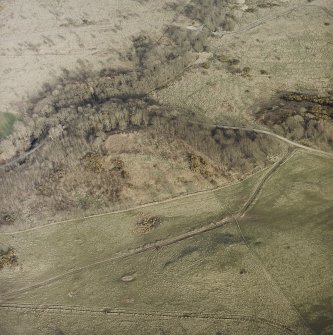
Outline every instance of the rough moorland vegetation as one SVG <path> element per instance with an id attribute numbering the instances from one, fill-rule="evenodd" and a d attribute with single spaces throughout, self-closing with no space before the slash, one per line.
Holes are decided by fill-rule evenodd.
<path id="1" fill-rule="evenodd" d="M 6 213 L 15 213 L 14 222 L 34 222 L 46 212 L 52 215 L 59 214 L 59 218 L 71 216 L 83 211 L 91 213 L 111 208 L 115 209 L 140 203 L 143 195 L 148 195 L 147 201 L 186 192 L 196 191 L 203 187 L 215 186 L 227 181 L 239 179 L 243 176 L 264 167 L 274 160 L 279 150 L 279 145 L 264 135 L 234 130 L 225 130 L 203 124 L 206 120 L 190 111 L 172 108 L 150 98 L 150 93 L 175 80 L 184 70 L 198 58 L 198 53 L 208 50 L 209 35 L 215 30 L 231 30 L 238 11 L 233 1 L 194 1 L 189 3 L 182 11 L 183 17 L 193 26 L 187 27 L 171 24 L 157 42 L 142 33 L 133 38 L 133 48 L 124 55 L 134 64 L 132 69 L 105 69 L 97 73 L 84 68 L 77 72 L 65 71 L 56 84 L 45 84 L 39 95 L 32 100 L 14 134 L 0 142 L 0 159 L 4 164 L 15 158 L 14 162 L 1 169 L 0 199 Z M 143 160 L 144 144 L 130 151 L 124 146 L 123 151 L 108 150 L 113 135 L 133 133 L 149 133 L 149 143 L 153 148 Z M 142 162 L 157 159 L 152 166 L 155 170 L 155 181 L 138 174 L 133 167 L 141 156 Z M 136 161 L 125 158 L 134 152 L 138 155 Z M 136 181 L 143 178 L 141 185 Z"/>
<path id="2" fill-rule="evenodd" d="M 194 24 L 194 28 L 184 27 L 173 23 L 168 26 L 161 38 L 155 41 L 143 32 L 133 37 L 133 46 L 131 50 L 125 52 L 124 55 L 133 65 L 132 69 L 114 69 L 106 68 L 98 72 L 94 72 L 84 66 L 77 71 L 71 71 L 64 69 L 61 77 L 55 84 L 45 83 L 39 95 L 32 99 L 20 122 L 15 126 L 15 134 L 8 137 L 0 143 L 0 162 L 19 155 L 32 149 L 43 139 L 60 131 L 61 125 L 68 124 L 78 107 L 96 106 L 111 99 L 120 99 L 124 100 L 142 98 L 152 91 L 164 86 L 177 77 L 191 64 L 197 59 L 198 53 L 208 50 L 208 39 L 212 30 L 230 30 L 239 12 L 238 8 L 233 1 L 227 0 L 217 2 L 209 0 L 193 0 L 184 7 L 174 9 Z"/>
<path id="3" fill-rule="evenodd" d="M 173 182 L 167 182 L 169 177 L 180 173 L 180 168 L 189 178 L 179 178 L 178 183 L 184 187 L 194 178 L 198 178 L 213 186 L 223 181 L 240 179 L 244 174 L 248 174 L 271 163 L 279 149 L 279 144 L 266 136 L 247 131 L 220 129 L 204 123 L 189 111 L 174 109 L 147 98 L 138 99 L 113 99 L 100 104 L 63 108 L 46 118 L 44 123 L 40 121 L 38 132 L 49 134 L 41 140 L 41 147 L 29 156 L 25 157 L 10 165 L 0 171 L 2 179 L 0 197 L 7 213 L 16 213 L 15 220 L 35 220 L 43 211 L 73 216 L 77 210 L 86 210 L 94 212 L 108 208 L 116 208 L 140 203 L 140 191 L 149 194 L 158 194 L 159 183 L 169 190 L 169 197 L 180 191 L 172 190 Z M 132 168 L 132 163 L 125 157 L 141 157 L 146 148 L 141 146 L 133 150 L 127 145 L 119 151 L 109 149 L 113 137 L 122 134 L 140 133 L 141 131 L 150 135 L 152 148 L 149 157 L 159 157 L 153 168 L 158 171 L 159 165 L 176 164 L 178 170 L 169 170 L 168 175 L 160 174 L 155 184 L 151 184 L 148 178 L 141 187 L 136 186 L 136 173 Z M 175 140 L 177 144 L 167 154 L 163 152 L 157 153 L 158 148 L 165 147 Z"/>
<path id="4" fill-rule="evenodd" d="M 18 262 L 18 257 L 17 259 L 16 253 L 14 249 L 10 247 L 4 247 L 0 246 L 0 270 L 1 270 L 5 267 L 9 267 L 16 266 Z"/>

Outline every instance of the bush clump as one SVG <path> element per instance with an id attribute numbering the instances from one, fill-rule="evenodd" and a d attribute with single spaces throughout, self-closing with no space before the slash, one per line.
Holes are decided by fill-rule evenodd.
<path id="1" fill-rule="evenodd" d="M 18 260 L 14 249 L 10 247 L 6 247 L 8 248 L 0 248 L 0 270 L 4 268 L 5 267 L 9 267 L 16 266 L 18 262 Z"/>
<path id="2" fill-rule="evenodd" d="M 83 156 L 82 160 L 81 160 L 85 170 L 97 173 L 102 171 L 103 167 L 103 158 L 100 154 L 96 153 L 89 152 Z"/>
<path id="3" fill-rule="evenodd" d="M 148 233 L 159 225 L 161 224 L 161 218 L 157 216 L 146 216 L 142 214 L 140 215 L 143 216 L 140 220 L 136 222 L 136 231 L 140 233 Z"/>
<path id="4" fill-rule="evenodd" d="M 15 215 L 13 213 L 5 211 L 1 212 L 0 213 L 0 226 L 3 225 L 12 225 L 15 221 Z"/>

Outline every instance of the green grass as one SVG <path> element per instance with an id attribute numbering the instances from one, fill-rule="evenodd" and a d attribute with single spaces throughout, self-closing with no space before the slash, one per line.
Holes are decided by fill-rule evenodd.
<path id="1" fill-rule="evenodd" d="M 14 122 L 16 121 L 16 117 L 12 113 L 4 112 L 0 112 L 0 139 L 2 139 L 6 137 L 12 133 L 13 129 Z"/>
<path id="2" fill-rule="evenodd" d="M 241 222 L 241 228 L 251 247 L 286 295 L 314 330 L 316 334 L 331 334 L 333 330 L 332 306 L 333 296 L 332 250 L 333 230 L 333 167 L 332 160 L 303 153 L 299 153 L 281 167 L 266 184 L 258 201 Z"/>
<path id="3" fill-rule="evenodd" d="M 225 334 L 289 334 L 287 327 L 302 335 L 311 334 L 308 325 L 318 334 L 330 334 L 332 290 L 331 247 L 332 236 L 333 166 L 331 160 L 300 152 L 280 167 L 264 186 L 258 200 L 239 223 L 250 248 L 245 245 L 234 222 L 224 226 L 165 247 L 133 255 L 63 277 L 53 282 L 11 297 L 9 303 L 41 305 L 81 306 L 98 312 L 24 311 L 0 310 L 0 315 L 4 334 L 19 334 L 24 328 L 25 334 L 62 334 L 107 334 L 112 330 L 116 334 Z M 1 243 L 16 248 L 22 268 L 0 272 L 1 291 L 5 292 L 34 284 L 67 271 L 112 256 L 117 252 L 127 250 L 144 244 L 179 235 L 234 213 L 240 208 L 260 178 L 260 173 L 241 183 L 217 190 L 136 210 L 54 225 L 17 234 L 0 235 Z M 162 217 L 162 224 L 148 234 L 140 235 L 135 232 L 135 225 L 141 213 Z M 104 314 L 103 309 L 124 311 L 122 315 Z M 174 312 L 172 317 L 160 316 L 166 312 Z M 127 276 L 132 276 L 132 281 L 122 281 Z M 214 318 L 199 318 L 208 313 Z M 237 321 L 228 318 L 237 314 Z M 193 313 L 196 317 L 181 317 Z"/>
<path id="4" fill-rule="evenodd" d="M 27 315 L 22 313 L 15 324 L 17 328 L 25 326 L 25 334 L 39 334 L 38 329 L 48 330 L 44 334 L 51 334 L 56 324 L 65 333 L 95 334 L 107 334 L 106 329 L 111 330 L 116 334 L 218 334 L 218 330 L 223 334 L 280 334 L 286 335 L 290 333 L 281 327 L 288 326 L 302 334 L 308 334 L 297 314 L 265 275 L 263 269 L 244 244 L 235 224 L 230 224 L 213 231 L 205 233 L 158 250 L 154 250 L 96 268 L 91 271 L 83 271 L 41 288 L 26 293 L 10 302 L 15 303 L 48 304 L 58 304 L 66 306 L 81 306 L 111 310 L 115 309 L 142 314 L 154 314 L 146 317 L 127 315 L 120 317 L 104 316 L 99 313 L 85 313 L 82 326 L 78 324 L 76 313 L 62 313 L 63 320 L 53 314 L 57 312 L 40 312 L 41 318 L 37 319 L 31 312 Z M 226 318 L 237 315 L 237 320 L 199 319 L 175 318 L 168 320 L 158 315 L 168 312 L 181 316 L 193 313 L 197 315 L 210 314 Z M 0 314 L 7 329 L 13 330 L 13 312 L 0 310 Z M 125 283 L 120 278 L 131 274 L 135 280 Z M 274 321 L 277 325 L 270 325 L 266 322 Z M 159 318 L 160 328 L 155 323 Z M 80 327 L 86 327 L 82 333 Z"/>
<path id="5" fill-rule="evenodd" d="M 124 318 L 124 316 L 111 316 L 107 314 L 90 315 L 79 313 L 72 315 L 69 313 L 53 313 L 39 312 L 31 313 L 12 311 L 0 311 L 0 315 L 2 322 L 0 325 L 0 333 L 6 335 L 68 335 L 74 334 L 87 335 L 111 335 L 116 334 L 137 335 L 141 334 L 148 335 L 218 335 L 222 334 L 243 335 L 286 335 L 285 332 L 267 325 L 250 321 L 228 320 L 222 320 L 190 319 L 184 318 L 176 319 L 137 317 Z"/>
<path id="6" fill-rule="evenodd" d="M 73 268 L 89 265 L 94 262 L 112 257 L 115 253 L 137 247 L 155 241 L 172 237 L 219 220 L 237 211 L 246 200 L 261 174 L 260 173 L 242 182 L 214 191 L 176 199 L 172 201 L 139 209 L 116 214 L 112 214 L 86 219 L 80 219 L 70 222 L 47 226 L 42 228 L 11 235 L 0 234 L 0 243 L 12 247 L 16 250 L 19 262 L 23 268 L 14 274 L 14 280 L 10 279 L 13 274 L 9 272 L 0 272 L 0 293 L 31 285 L 35 283 L 63 273 Z M 135 231 L 137 222 L 142 218 L 142 214 L 150 216 L 157 216 L 161 218 L 161 223 L 158 227 L 146 234 L 140 234 Z"/>

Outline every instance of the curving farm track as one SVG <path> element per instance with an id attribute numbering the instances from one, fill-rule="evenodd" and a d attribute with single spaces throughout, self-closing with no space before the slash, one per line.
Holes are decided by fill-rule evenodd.
<path id="1" fill-rule="evenodd" d="M 110 317 L 122 316 L 129 317 L 146 318 L 155 320 L 168 319 L 198 319 L 221 320 L 232 320 L 236 322 L 240 322 L 261 323 L 278 329 L 285 334 L 301 335 L 291 328 L 276 321 L 263 318 L 243 315 L 224 315 L 208 313 L 178 312 L 170 312 L 166 311 L 154 312 L 148 312 L 124 310 L 117 309 L 113 310 L 106 308 L 87 307 L 56 305 L 11 304 L 6 302 L 12 298 L 24 293 L 53 283 L 64 278 L 79 272 L 92 269 L 113 261 L 126 258 L 151 250 L 168 246 L 192 237 L 218 228 L 222 226 L 233 222 L 244 215 L 254 202 L 268 179 L 289 159 L 290 159 L 297 150 L 293 150 L 285 155 L 280 159 L 271 167 L 267 171 L 258 182 L 248 199 L 235 216 L 225 218 L 218 222 L 214 222 L 204 226 L 174 237 L 143 245 L 136 248 L 123 251 L 116 254 L 112 257 L 77 268 L 35 284 L 31 286 L 7 293 L 0 297 L 0 309 L 8 310 L 56 313 L 101 314 Z M 254 132 L 267 135 L 275 138 L 290 145 L 296 149 L 301 149 L 333 160 L 333 153 L 327 152 L 317 149 L 305 146 L 269 131 L 261 129 L 223 125 L 213 125 L 219 128 Z M 243 29 L 235 33 L 240 33 L 252 29 L 261 24 L 278 16 L 287 14 L 299 7 L 304 7 L 304 5 L 289 9 L 275 16 L 264 18 L 250 24 Z M 41 144 L 32 150 L 1 166 L 1 170 L 27 157 L 38 150 L 43 145 Z M 124 210 L 123 212 L 147 206 L 156 205 L 166 201 L 160 201 Z M 330 11 L 322 7 L 329 15 L 333 15 Z M 39 229 L 46 226 L 41 226 L 27 230 Z M 61 222 L 51 223 L 56 224 L 74 220 L 67 220 Z M 216 190 L 209 190 L 200 192 L 212 192 Z M 24 232 L 24 231 L 7 233 L 9 234 Z M 175 198 L 166 200 L 172 202 Z M 106 215 L 111 213 L 101 214 Z"/>
<path id="2" fill-rule="evenodd" d="M 283 334 L 286 334 L 301 335 L 291 328 L 280 323 L 274 320 L 260 317 L 255 317 L 237 314 L 225 315 L 210 313 L 203 313 L 183 312 L 177 311 L 173 312 L 165 311 L 156 312 L 150 311 L 145 312 L 132 310 L 110 309 L 106 307 L 102 308 L 58 305 L 42 305 L 20 304 L 2 304 L 0 308 L 8 310 L 41 312 L 45 313 L 58 313 L 56 312 L 75 314 L 101 314 L 108 317 L 112 317 L 123 316 L 133 318 L 145 318 L 150 320 L 177 319 L 222 320 L 231 320 L 237 322 L 257 323 L 270 326 L 279 330 L 283 331 Z"/>
<path id="3" fill-rule="evenodd" d="M 236 215 L 229 217 L 217 222 L 213 222 L 209 224 L 185 233 L 169 238 L 146 244 L 133 249 L 127 250 L 117 253 L 112 257 L 92 263 L 82 267 L 72 269 L 66 272 L 30 286 L 24 287 L 18 290 L 8 292 L 0 297 L 0 303 L 9 300 L 14 297 L 21 294 L 53 283 L 72 275 L 86 270 L 90 270 L 94 268 L 111 262 L 117 260 L 122 259 L 151 250 L 158 249 L 190 238 L 218 228 L 228 223 L 234 222 L 234 218 L 243 216 L 247 210 L 251 205 L 262 188 L 271 175 L 285 162 L 291 157 L 294 151 L 293 152 L 289 152 L 285 155 L 272 166 L 261 179 L 255 187 L 249 198 Z M 38 228 L 42 228 L 43 226 Z"/>

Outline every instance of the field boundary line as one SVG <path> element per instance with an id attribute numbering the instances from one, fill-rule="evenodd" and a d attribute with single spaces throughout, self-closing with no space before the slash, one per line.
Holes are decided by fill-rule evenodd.
<path id="1" fill-rule="evenodd" d="M 299 317 L 305 327 L 310 331 L 312 335 L 316 335 L 316 334 L 312 328 L 308 323 L 303 317 L 295 306 L 295 305 L 286 294 L 279 284 L 277 282 L 266 268 L 263 262 L 260 257 L 256 254 L 250 246 L 245 237 L 242 231 L 237 218 L 235 215 L 234 218 L 238 229 L 246 247 L 249 251 L 252 256 L 260 265 L 266 277 L 280 294 L 283 296 L 288 304 L 296 313 Z"/>
<path id="2" fill-rule="evenodd" d="M 97 261 L 81 267 L 72 269 L 66 272 L 43 281 L 17 290 L 8 292 L 0 296 L 5 301 L 10 300 L 11 297 L 48 285 L 71 275 L 117 260 L 126 258 L 138 254 L 140 254 L 149 250 L 158 249 L 184 240 L 209 231 L 213 230 L 233 221 L 235 216 L 231 215 L 231 217 L 227 217 L 217 222 L 213 222 L 203 226 L 173 237 L 162 240 L 160 240 L 136 247 L 136 248 L 118 252 L 113 256 L 103 260 Z M 262 187 L 269 177 L 280 165 L 284 161 L 291 155 L 290 151 L 274 164 L 255 187 L 245 204 L 237 213 L 236 216 L 241 217 L 259 192 Z"/>
<path id="3" fill-rule="evenodd" d="M 247 211 L 254 203 L 261 191 L 266 182 L 279 168 L 289 160 L 297 153 L 297 149 L 295 149 L 291 152 L 288 152 L 277 161 L 262 177 L 257 184 L 247 200 L 238 213 L 237 216 L 242 217 L 244 216 Z"/>
<path id="4" fill-rule="evenodd" d="M 178 235 L 173 237 L 148 243 L 135 248 L 122 251 L 116 253 L 111 257 L 98 261 L 89 264 L 84 266 L 72 269 L 56 276 L 50 278 L 38 283 L 12 291 L 6 293 L 1 295 L 0 299 L 0 304 L 4 301 L 10 300 L 11 297 L 22 294 L 41 287 L 48 285 L 72 275 L 83 271 L 97 267 L 101 265 L 109 263 L 113 261 L 119 260 L 151 250 L 162 248 L 193 237 L 200 234 L 216 229 L 225 225 L 228 223 L 232 222 L 232 218 L 227 217 L 217 222 L 213 222 L 206 225 Z"/>
<path id="5" fill-rule="evenodd" d="M 139 209 L 153 206 L 167 203 L 179 200 L 197 196 L 206 194 L 213 193 L 226 188 L 235 186 L 240 184 L 271 168 L 271 166 L 268 166 L 247 176 L 247 177 L 241 180 L 226 185 L 222 185 L 216 188 L 204 190 L 186 194 L 176 196 L 159 201 L 155 201 L 140 205 L 120 210 L 103 213 L 99 214 L 95 214 L 83 217 L 75 218 L 53 222 L 46 224 L 29 228 L 23 230 L 19 230 L 10 232 L 0 232 L 0 236 L 3 235 L 13 235 L 41 229 L 46 228 L 50 226 L 88 219 L 105 216 L 124 213 L 137 210 Z"/>
<path id="6" fill-rule="evenodd" d="M 298 149 L 294 149 L 293 151 L 285 154 L 280 160 L 276 162 L 262 178 L 257 185 L 247 201 L 242 208 L 236 215 L 232 215 L 242 239 L 246 247 L 249 251 L 252 256 L 260 265 L 266 277 L 271 283 L 282 295 L 288 304 L 296 313 L 302 322 L 305 327 L 310 331 L 312 335 L 316 335 L 313 329 L 303 317 L 295 306 L 295 305 L 285 293 L 281 287 L 266 268 L 263 262 L 260 257 L 256 254 L 250 246 L 244 235 L 239 223 L 238 218 L 241 219 L 248 210 L 254 204 L 255 200 L 261 191 L 264 185 L 273 174 L 284 164 L 296 154 L 298 153 Z"/>
<path id="7" fill-rule="evenodd" d="M 296 313 L 299 317 L 305 327 L 310 331 L 312 335 L 316 335 L 313 329 L 303 317 L 295 306 L 295 305 L 285 293 L 281 287 L 266 268 L 262 260 L 261 259 L 250 246 L 244 235 L 239 223 L 238 219 L 242 219 L 242 218 L 247 211 L 253 204 L 257 196 L 258 196 L 267 180 L 285 163 L 290 159 L 296 154 L 298 153 L 298 149 L 295 149 L 291 152 L 289 152 L 276 163 L 263 177 L 260 181 L 250 197 L 238 214 L 233 216 L 235 222 L 238 230 L 245 245 L 254 259 L 259 263 L 266 277 L 271 283 L 282 295 L 285 299 L 288 304 Z"/>
<path id="8" fill-rule="evenodd" d="M 214 222 L 204 226 L 168 239 L 161 240 L 153 242 L 125 251 L 117 253 L 112 257 L 83 266 L 66 272 L 30 286 L 6 293 L 0 296 L 0 308 L 3 308 L 6 301 L 9 301 L 16 296 L 48 285 L 70 276 L 79 272 L 94 268 L 107 263 L 117 260 L 122 259 L 151 250 L 157 250 L 162 247 L 165 247 L 215 229 L 223 226 L 229 223 L 236 222 L 238 229 L 239 230 L 243 240 L 250 252 L 253 253 L 247 244 L 246 240 L 239 226 L 237 217 L 241 217 L 250 206 L 253 201 L 271 175 L 285 162 L 295 154 L 296 150 L 293 150 L 291 153 L 289 152 L 273 165 L 256 186 L 250 195 L 249 198 L 236 215 L 231 215 L 231 217 L 227 217 L 217 222 Z M 290 333 L 297 334 L 297 333 L 288 328 L 284 328 L 289 330 Z"/>
<path id="9" fill-rule="evenodd" d="M 209 190 L 200 191 L 188 194 L 178 196 L 166 199 L 159 201 L 155 201 L 148 203 L 125 209 L 87 216 L 85 217 L 68 219 L 50 223 L 30 228 L 24 230 L 20 230 L 11 232 L 4 232 L 0 233 L 0 235 L 3 234 L 8 235 L 13 234 L 17 234 L 30 231 L 47 227 L 53 225 L 82 220 L 114 214 L 118 214 L 151 206 L 170 202 L 178 200 L 184 198 L 191 197 L 196 195 L 208 193 L 216 191 L 223 188 L 239 184 L 257 174 L 261 172 L 266 171 L 263 169 L 250 175 L 244 179 L 227 185 L 223 185 L 217 188 Z M 224 125 L 210 124 L 206 124 L 222 129 L 228 129 L 246 131 L 259 133 L 274 137 L 288 144 L 293 146 L 304 150 L 324 157 L 329 159 L 333 159 L 333 153 L 328 152 L 313 148 L 305 146 L 281 136 L 266 130 L 253 128 L 241 127 L 230 126 Z"/>

